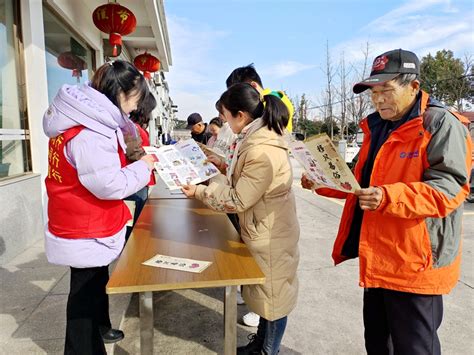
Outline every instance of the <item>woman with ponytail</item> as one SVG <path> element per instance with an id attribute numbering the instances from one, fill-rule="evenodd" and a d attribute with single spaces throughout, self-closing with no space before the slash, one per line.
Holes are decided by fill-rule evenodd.
<path id="1" fill-rule="evenodd" d="M 219 99 L 223 113 L 233 132 L 238 135 L 236 141 L 232 144 L 228 153 L 226 175 L 220 175 L 212 179 L 208 185 L 189 185 L 183 187 L 183 191 L 187 196 L 199 199 L 212 209 L 228 213 L 237 213 L 240 221 L 241 237 L 266 276 L 266 284 L 245 286 L 242 292 L 244 299 L 250 310 L 261 316 L 257 333 L 252 335 L 250 344 L 237 348 L 237 354 L 277 354 L 286 326 L 288 315 L 296 305 L 298 286 L 296 272 L 299 259 L 299 254 L 297 245 L 299 237 L 299 226 L 296 214 L 295 200 L 292 188 L 293 179 L 287 144 L 282 136 L 288 120 L 288 110 L 277 95 L 269 94 L 262 97 L 250 84 L 240 83 L 230 87 Z"/>

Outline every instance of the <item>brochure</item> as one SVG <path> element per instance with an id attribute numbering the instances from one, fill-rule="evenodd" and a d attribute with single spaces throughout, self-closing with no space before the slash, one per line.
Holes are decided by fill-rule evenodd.
<path id="1" fill-rule="evenodd" d="M 154 155 L 155 159 L 155 168 L 159 175 L 170 190 L 180 189 L 182 185 L 193 184 L 197 184 L 207 180 L 219 174 L 218 170 L 212 163 L 208 162 L 206 156 L 193 139 L 189 139 L 173 145 L 169 145 L 158 148 L 154 147 L 143 147 L 146 153 Z"/>
<path id="2" fill-rule="evenodd" d="M 324 134 L 310 139 L 304 143 L 300 141 L 295 141 L 290 143 L 290 148 L 293 155 L 298 162 L 304 167 L 309 178 L 317 184 L 330 188 L 336 189 L 341 191 L 353 193 L 360 187 L 356 179 L 342 157 L 339 154 L 328 136 Z"/>
<path id="3" fill-rule="evenodd" d="M 198 142 L 197 144 L 202 150 L 206 156 L 210 155 L 214 155 L 218 157 L 223 160 L 225 159 L 225 155 L 221 152 L 216 149 L 211 148 L 203 144 Z"/>
<path id="4" fill-rule="evenodd" d="M 203 261 L 167 256 L 158 254 L 150 259 L 142 263 L 144 265 L 163 268 L 196 273 L 200 273 L 213 263 L 211 262 Z"/>

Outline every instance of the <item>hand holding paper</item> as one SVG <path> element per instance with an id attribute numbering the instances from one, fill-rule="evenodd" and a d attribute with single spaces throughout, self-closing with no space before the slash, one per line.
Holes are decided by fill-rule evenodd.
<path id="1" fill-rule="evenodd" d="M 173 145 L 164 146 L 160 148 L 150 147 L 143 147 L 147 153 L 156 155 L 157 159 L 155 163 L 155 167 L 158 173 L 170 190 L 179 189 L 184 185 L 197 184 L 206 181 L 212 177 L 219 174 L 219 170 L 211 163 L 207 161 L 208 159 L 193 139 L 189 139 Z"/>
<path id="2" fill-rule="evenodd" d="M 359 204 L 362 210 L 374 210 L 378 208 L 381 202 L 383 197 L 383 193 L 381 188 L 372 186 L 371 187 L 358 190 L 354 193 L 359 197 Z"/>
<path id="3" fill-rule="evenodd" d="M 185 185 L 183 186 L 182 187 L 182 192 L 189 198 L 194 198 L 196 190 L 196 185 Z"/>
<path id="4" fill-rule="evenodd" d="M 340 156 L 328 136 L 325 134 L 311 139 L 305 143 L 299 141 L 291 142 L 290 147 L 292 154 L 305 169 L 307 174 L 304 183 L 302 179 L 302 187 L 309 188 L 311 180 L 315 184 L 342 191 L 352 193 L 361 188 L 345 162 Z"/>
<path id="5" fill-rule="evenodd" d="M 143 160 L 147 165 L 150 171 L 154 169 L 154 164 L 157 160 L 156 156 L 152 154 L 148 154 L 140 158 L 140 160 Z"/>

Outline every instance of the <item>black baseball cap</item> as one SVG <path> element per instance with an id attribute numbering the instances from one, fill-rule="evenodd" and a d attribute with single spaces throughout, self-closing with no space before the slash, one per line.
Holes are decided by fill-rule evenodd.
<path id="1" fill-rule="evenodd" d="M 190 129 L 196 124 L 203 121 L 202 116 L 198 113 L 193 113 L 189 115 L 187 119 L 187 129 Z"/>
<path id="2" fill-rule="evenodd" d="M 361 93 L 372 86 L 382 84 L 393 79 L 399 75 L 407 73 L 420 75 L 420 65 L 418 57 L 412 52 L 400 49 L 396 50 L 391 50 L 376 57 L 373 63 L 370 75 L 371 76 L 354 85 L 353 92 L 357 94 Z"/>

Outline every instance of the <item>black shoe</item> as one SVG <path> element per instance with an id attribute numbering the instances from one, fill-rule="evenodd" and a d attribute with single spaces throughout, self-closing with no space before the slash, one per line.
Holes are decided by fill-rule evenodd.
<path id="1" fill-rule="evenodd" d="M 261 354 L 263 346 L 263 341 L 265 340 L 261 338 L 256 334 L 249 334 L 247 338 L 251 341 L 245 346 L 239 347 L 237 349 L 237 355 L 252 355 Z"/>
<path id="2" fill-rule="evenodd" d="M 101 331 L 101 335 L 104 342 L 105 343 L 114 343 L 119 341 L 123 339 L 124 337 L 124 332 L 120 330 L 110 328 L 112 329 L 110 329 L 106 331 Z"/>

